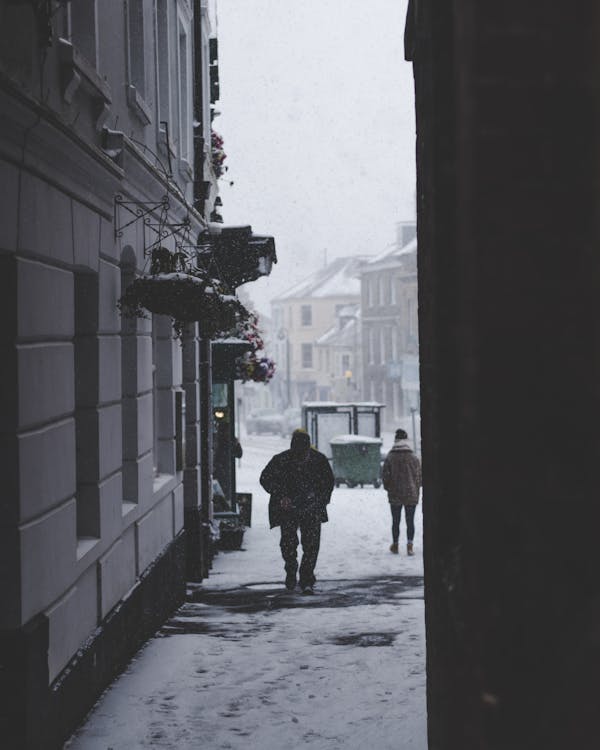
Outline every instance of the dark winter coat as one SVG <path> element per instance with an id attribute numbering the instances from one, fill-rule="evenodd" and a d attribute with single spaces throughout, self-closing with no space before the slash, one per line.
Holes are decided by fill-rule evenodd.
<path id="1" fill-rule="evenodd" d="M 289 449 L 274 456 L 262 472 L 260 478 L 261 485 L 270 494 L 269 511 L 269 519 L 271 528 L 278 526 L 290 513 L 298 518 L 304 514 L 313 513 L 324 523 L 328 520 L 326 507 L 330 500 L 334 485 L 334 477 L 328 459 L 321 453 L 312 448 L 306 460 L 299 459 Z M 289 497 L 292 501 L 293 511 L 283 511 L 280 504 L 283 497 Z"/>
<path id="2" fill-rule="evenodd" d="M 394 505 L 417 505 L 419 498 L 419 491 L 422 483 L 420 462 L 405 439 L 396 442 L 385 458 L 382 471 L 383 484 L 388 493 L 389 502 Z"/>

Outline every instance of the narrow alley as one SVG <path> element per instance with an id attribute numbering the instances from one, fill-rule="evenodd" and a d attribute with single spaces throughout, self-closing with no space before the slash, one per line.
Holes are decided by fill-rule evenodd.
<path id="1" fill-rule="evenodd" d="M 385 491 L 371 488 L 335 489 L 330 507 L 330 521 L 323 528 L 315 597 L 285 592 L 278 531 L 268 529 L 267 497 L 258 484 L 258 476 L 271 455 L 287 447 L 287 441 L 275 436 L 243 438 L 244 454 L 238 470 L 238 488 L 253 493 L 252 527 L 246 531 L 242 550 L 218 554 L 209 579 L 189 587 L 187 601 L 133 660 L 124 674 L 109 688 L 66 747 L 70 750 L 121 750 L 150 747 L 176 750 L 305 747 L 321 750 L 409 748 L 426 750 L 425 666 L 421 507 L 416 514 L 417 540 L 415 557 L 407 559 L 403 527 L 400 556 L 389 554 L 390 516 Z"/>

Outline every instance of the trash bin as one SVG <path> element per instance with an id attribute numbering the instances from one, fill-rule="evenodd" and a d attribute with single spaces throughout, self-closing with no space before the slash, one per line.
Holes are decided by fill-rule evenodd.
<path id="1" fill-rule="evenodd" d="M 380 465 L 382 439 L 351 434 L 337 436 L 331 439 L 332 466 L 337 488 L 342 482 L 351 488 L 358 485 L 371 484 L 377 489 L 381 484 Z"/>

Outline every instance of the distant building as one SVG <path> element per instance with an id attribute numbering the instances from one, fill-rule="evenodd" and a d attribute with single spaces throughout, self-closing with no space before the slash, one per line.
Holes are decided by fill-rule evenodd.
<path id="1" fill-rule="evenodd" d="M 417 243 L 414 224 L 404 222 L 399 227 L 397 244 L 361 265 L 361 297 L 363 372 L 363 399 L 371 401 L 378 401 L 387 405 L 383 413 L 385 426 L 392 427 L 400 419 L 411 414 L 411 410 L 419 410 L 419 362 L 417 291 Z"/>
<path id="2" fill-rule="evenodd" d="M 327 399 L 338 402 L 349 401 L 355 401 L 360 397 L 362 378 L 360 312 L 360 305 L 348 305 L 339 309 L 336 314 L 336 320 L 332 327 L 316 340 L 315 345 L 319 382 L 329 382 L 330 391 Z"/>
<path id="3" fill-rule="evenodd" d="M 367 260 L 366 256 L 338 258 L 274 299 L 272 303 L 273 339 L 276 360 L 279 364 L 279 375 L 277 381 L 279 391 L 278 398 L 283 406 L 299 406 L 303 401 L 330 400 L 333 396 L 333 386 L 330 369 L 322 358 L 326 355 L 326 349 L 318 346 L 319 339 L 336 325 L 341 309 L 360 305 L 360 281 L 358 277 L 360 265 Z"/>

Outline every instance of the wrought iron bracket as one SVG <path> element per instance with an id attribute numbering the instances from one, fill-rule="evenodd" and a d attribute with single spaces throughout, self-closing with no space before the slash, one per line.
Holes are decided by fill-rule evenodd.
<path id="1" fill-rule="evenodd" d="M 143 224 L 143 245 L 144 255 L 149 255 L 153 248 L 157 247 L 170 237 L 174 237 L 176 247 L 180 252 L 185 247 L 189 245 L 192 226 L 189 214 L 181 221 L 173 221 L 169 219 L 170 204 L 168 195 L 164 195 L 160 200 L 147 202 L 126 200 L 121 194 L 116 194 L 114 200 L 114 233 L 115 239 L 122 237 L 126 229 L 141 220 Z"/>

